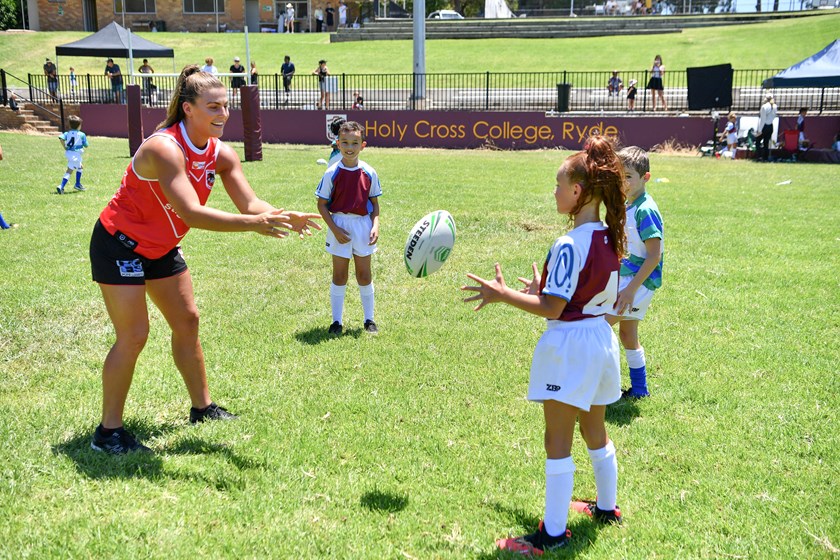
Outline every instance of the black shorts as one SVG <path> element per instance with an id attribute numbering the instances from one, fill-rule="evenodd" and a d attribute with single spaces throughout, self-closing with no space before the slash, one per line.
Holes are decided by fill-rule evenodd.
<path id="1" fill-rule="evenodd" d="M 283 83 L 284 91 L 287 93 L 291 92 L 290 91 L 290 87 L 292 82 L 292 77 L 284 76 L 283 79 Z"/>
<path id="2" fill-rule="evenodd" d="M 93 280 L 98 283 L 112 285 L 144 285 L 146 281 L 172 277 L 187 271 L 187 265 L 181 253 L 180 247 L 176 247 L 159 259 L 149 259 L 134 252 L 130 247 L 137 243 L 122 234 L 111 235 L 97 219 L 90 242 L 90 255 Z"/>

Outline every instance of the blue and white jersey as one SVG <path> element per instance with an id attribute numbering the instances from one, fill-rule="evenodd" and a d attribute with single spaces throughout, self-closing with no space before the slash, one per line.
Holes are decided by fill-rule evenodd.
<path id="1" fill-rule="evenodd" d="M 84 148 L 88 147 L 88 141 L 85 133 L 79 130 L 75 130 L 71 129 L 63 133 L 59 136 L 64 142 L 66 151 L 77 151 L 79 152 L 84 151 Z"/>
<path id="2" fill-rule="evenodd" d="M 644 192 L 635 200 L 627 206 L 626 215 L 626 233 L 628 252 L 627 258 L 622 259 L 620 276 L 633 276 L 638 272 L 647 256 L 647 250 L 644 242 L 649 239 L 656 238 L 663 239 L 662 252 L 657 266 L 643 284 L 647 289 L 654 290 L 662 286 L 662 270 L 664 255 L 664 230 L 662 217 L 656 204 L 648 193 Z"/>

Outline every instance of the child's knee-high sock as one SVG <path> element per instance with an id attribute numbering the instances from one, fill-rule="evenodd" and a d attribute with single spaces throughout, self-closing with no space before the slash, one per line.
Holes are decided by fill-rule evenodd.
<path id="1" fill-rule="evenodd" d="M 646 383 L 646 364 L 644 348 L 641 347 L 635 350 L 625 349 L 626 357 L 630 372 L 631 388 L 635 393 L 647 393 L 648 389 Z"/>
<path id="2" fill-rule="evenodd" d="M 566 529 L 568 514 L 572 496 L 575 467 L 572 457 L 567 457 L 562 459 L 547 459 L 545 464 L 546 478 L 545 512 L 544 521 L 544 526 L 549 535 L 556 536 L 563 534 Z"/>
<path id="3" fill-rule="evenodd" d="M 602 510 L 611 511 L 616 508 L 617 490 L 617 463 L 615 446 L 610 440 L 605 447 L 596 450 L 588 449 L 589 454 L 592 464 L 596 484 L 597 496 L 597 507 Z"/>
<path id="4" fill-rule="evenodd" d="M 346 285 L 339 286 L 331 283 L 330 290 L 330 297 L 333 320 L 343 324 L 342 321 L 344 302 L 346 290 Z"/>
<path id="5" fill-rule="evenodd" d="M 76 185 L 81 185 L 81 181 L 82 171 L 81 169 L 76 171 Z"/>
<path id="6" fill-rule="evenodd" d="M 66 185 L 70 177 L 71 173 L 70 171 L 67 171 L 63 176 L 60 186 L 63 189 Z"/>
<path id="7" fill-rule="evenodd" d="M 360 294 L 364 315 L 364 320 L 366 321 L 374 319 L 374 287 L 372 281 L 371 284 L 364 286 L 359 285 Z"/>
<path id="8" fill-rule="evenodd" d="M 0 229 L 8 229 L 11 227 L 4 219 L 1 213 L 0 216 Z"/>

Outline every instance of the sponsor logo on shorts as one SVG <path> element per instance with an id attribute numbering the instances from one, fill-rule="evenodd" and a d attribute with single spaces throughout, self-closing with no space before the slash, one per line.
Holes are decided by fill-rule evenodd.
<path id="1" fill-rule="evenodd" d="M 116 262 L 119 267 L 121 277 L 143 277 L 144 275 L 142 263 L 139 258 L 132 260 L 117 260 Z"/>
<path id="2" fill-rule="evenodd" d="M 550 392 L 556 392 L 560 390 L 562 386 L 551 384 L 546 384 L 546 390 Z"/>

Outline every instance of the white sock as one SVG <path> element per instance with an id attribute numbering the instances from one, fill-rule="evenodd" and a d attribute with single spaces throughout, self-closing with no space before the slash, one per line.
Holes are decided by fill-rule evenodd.
<path id="1" fill-rule="evenodd" d="M 346 290 L 346 285 L 339 286 L 331 283 L 330 288 L 330 298 L 333 320 L 335 322 L 342 324 L 343 309 Z"/>
<path id="2" fill-rule="evenodd" d="M 359 286 L 360 296 L 363 308 L 364 316 L 364 321 L 372 321 L 374 317 L 374 287 L 372 283 L 365 286 Z"/>
<path id="3" fill-rule="evenodd" d="M 628 367 L 633 369 L 645 367 L 645 355 L 644 348 L 640 347 L 639 349 L 633 350 L 629 349 L 625 349 L 625 353 Z"/>
<path id="4" fill-rule="evenodd" d="M 575 466 L 571 456 L 561 459 L 547 459 L 545 464 L 546 484 L 544 527 L 550 536 L 559 536 L 565 532 L 573 489 Z"/>
<path id="5" fill-rule="evenodd" d="M 602 510 L 607 511 L 611 511 L 615 509 L 617 496 L 617 463 L 615 446 L 610 440 L 605 447 L 596 450 L 588 449 L 589 454 L 592 464 L 596 484 L 597 496 L 597 507 Z"/>

